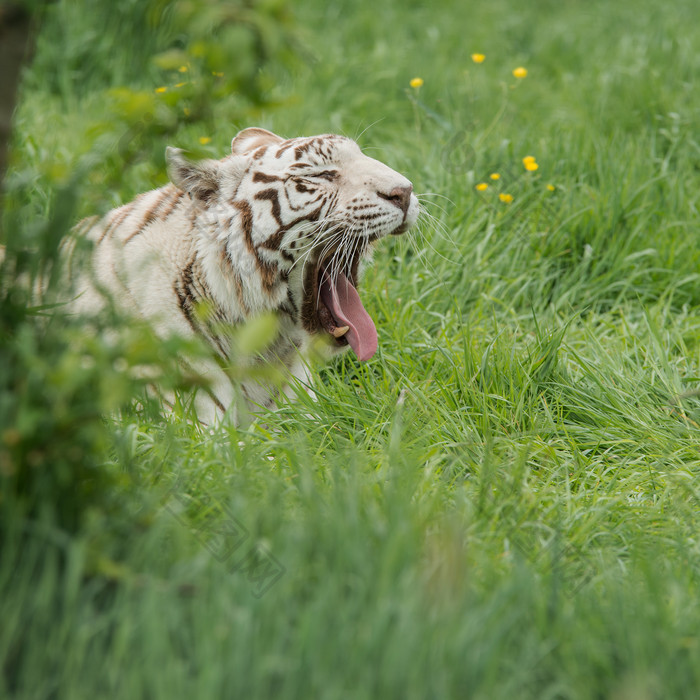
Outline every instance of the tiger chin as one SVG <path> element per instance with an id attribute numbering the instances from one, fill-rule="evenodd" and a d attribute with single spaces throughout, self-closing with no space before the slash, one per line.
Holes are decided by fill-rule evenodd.
<path id="1" fill-rule="evenodd" d="M 105 291 L 124 312 L 146 319 L 159 337 L 197 335 L 211 347 L 211 360 L 192 360 L 192 367 L 208 381 L 208 391 L 198 391 L 194 399 L 198 420 L 209 425 L 225 417 L 237 423 L 240 395 L 251 412 L 273 406 L 280 389 L 253 379 L 234 384 L 225 370 L 233 352 L 230 334 L 218 332 L 222 324 L 233 328 L 268 312 L 277 317 L 277 337 L 255 361 L 274 364 L 302 380 L 307 380 L 304 354 L 319 336 L 327 338 L 334 352 L 350 349 L 362 362 L 371 359 L 378 347 L 377 329 L 358 292 L 362 263 L 368 260 L 375 242 L 388 235 L 400 235 L 415 224 L 420 209 L 410 181 L 384 164 L 363 154 L 355 141 L 337 134 L 284 139 L 262 128 L 246 128 L 232 140 L 231 154 L 219 160 L 189 161 L 180 149 L 168 148 L 165 153 L 171 184 L 143 194 L 98 220 L 87 220 L 75 229 L 93 243 L 92 269 L 81 277 L 73 307 L 78 312 L 96 313 L 105 302 Z M 217 324 L 207 322 L 197 310 L 204 306 Z"/>

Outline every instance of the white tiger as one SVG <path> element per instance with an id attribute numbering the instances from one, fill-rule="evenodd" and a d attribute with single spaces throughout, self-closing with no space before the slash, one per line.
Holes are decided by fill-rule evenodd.
<path id="1" fill-rule="evenodd" d="M 389 234 L 402 234 L 417 221 L 419 207 L 411 182 L 382 163 L 364 155 L 356 143 L 345 136 L 329 135 L 284 139 L 262 128 L 247 128 L 232 140 L 232 153 L 220 160 L 187 161 L 179 149 L 167 148 L 166 155 L 171 184 L 143 194 L 98 220 L 87 220 L 79 227 L 94 244 L 91 274 L 82 276 L 74 306 L 76 311 L 95 313 L 104 302 L 104 289 L 124 311 L 144 317 L 160 337 L 200 335 L 212 346 L 212 361 L 194 365 L 208 380 L 210 389 L 195 396 L 196 415 L 202 423 L 212 423 L 227 414 L 235 421 L 236 390 L 225 369 L 231 358 L 230 337 L 215 330 L 223 324 L 238 325 L 269 311 L 278 317 L 277 337 L 257 361 L 274 363 L 305 379 L 303 353 L 315 335 L 326 334 L 337 351 L 350 347 L 361 361 L 371 358 L 377 349 L 377 331 L 357 292 L 360 265 L 377 240 Z M 239 387 L 251 412 L 273 405 L 276 391 L 264 383 L 246 379 Z M 216 323 L 208 323 L 196 309 L 203 302 Z"/>

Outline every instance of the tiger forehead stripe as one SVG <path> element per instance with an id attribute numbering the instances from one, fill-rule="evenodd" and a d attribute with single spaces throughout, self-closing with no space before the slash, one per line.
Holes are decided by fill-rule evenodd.
<path id="1" fill-rule="evenodd" d="M 252 177 L 253 182 L 259 182 L 270 183 L 278 181 L 283 181 L 283 178 L 274 175 L 270 175 L 256 170 Z"/>
<path id="2" fill-rule="evenodd" d="M 328 159 L 332 156 L 332 149 L 336 142 L 342 140 L 338 137 L 329 135 L 320 137 L 313 137 L 309 139 L 295 148 L 295 155 L 298 160 L 307 152 L 313 149 L 316 154 Z"/>
<path id="3" fill-rule="evenodd" d="M 313 138 L 304 143 L 298 145 L 295 149 L 295 156 L 298 160 L 309 150 L 317 143 L 318 139 Z"/>
<path id="4" fill-rule="evenodd" d="M 290 148 L 294 145 L 295 139 L 291 139 L 282 143 L 282 144 L 274 156 L 278 159 Z"/>

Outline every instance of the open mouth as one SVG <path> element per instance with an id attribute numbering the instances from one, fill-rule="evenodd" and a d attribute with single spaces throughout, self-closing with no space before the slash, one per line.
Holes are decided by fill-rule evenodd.
<path id="1" fill-rule="evenodd" d="M 307 330 L 311 332 L 321 331 L 329 334 L 338 345 L 349 345 L 361 361 L 369 360 L 376 352 L 378 345 L 377 332 L 374 322 L 364 307 L 357 290 L 357 276 L 361 252 L 354 255 L 347 270 L 338 270 L 333 263 L 333 253 L 309 268 L 305 280 L 305 294 L 302 309 L 302 319 Z"/>

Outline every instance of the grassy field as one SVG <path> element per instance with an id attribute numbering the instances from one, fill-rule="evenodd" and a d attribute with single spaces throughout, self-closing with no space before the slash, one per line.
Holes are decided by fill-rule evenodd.
<path id="1" fill-rule="evenodd" d="M 700 22 L 696 0 L 485 2 L 307 2 L 294 8 L 288 48 L 277 48 L 257 76 L 255 100 L 202 81 L 216 96 L 197 112 L 197 88 L 177 94 L 184 70 L 148 61 L 146 30 L 128 25 L 139 3 L 130 2 L 102 35 L 103 12 L 62 0 L 46 18 L 18 109 L 11 179 L 25 243 L 32 244 L 36 220 L 63 220 L 62 192 L 73 192 L 70 220 L 108 209 L 165 181 L 163 150 L 169 144 L 216 156 L 224 154 L 238 129 L 256 124 L 288 136 L 336 131 L 357 138 L 366 152 L 411 177 L 427 213 L 415 235 L 382 243 L 363 283 L 363 298 L 379 329 L 379 353 L 362 366 L 350 356 L 314 370 L 317 402 L 305 397 L 242 429 L 200 430 L 186 421 L 129 410 L 109 419 L 91 448 L 110 483 L 72 528 L 15 511 L 6 487 L 0 505 L 4 535 L 0 561 L 0 696 L 19 698 L 529 698 L 641 700 L 697 697 L 700 680 L 700 248 L 697 237 L 700 197 Z M 105 407 L 120 386 L 116 362 L 94 379 Z M 47 503 L 83 488 L 70 475 L 60 497 L 50 490 Z"/>

